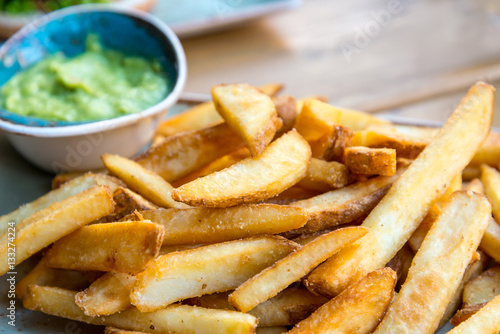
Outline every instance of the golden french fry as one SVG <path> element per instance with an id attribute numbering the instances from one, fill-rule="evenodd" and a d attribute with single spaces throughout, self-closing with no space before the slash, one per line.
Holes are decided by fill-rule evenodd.
<path id="1" fill-rule="evenodd" d="M 387 192 L 391 186 L 400 176 L 406 168 L 402 167 L 394 176 L 381 176 L 365 181 L 360 182 L 307 199 L 292 203 L 289 205 L 303 208 L 309 215 L 309 219 L 305 226 L 295 231 L 291 231 L 291 234 L 310 233 L 322 230 L 331 227 L 350 222 L 369 213 L 377 204 Z"/>
<path id="2" fill-rule="evenodd" d="M 480 310 L 458 326 L 447 333 L 450 334 L 463 334 L 467 333 L 472 334 L 480 333 L 489 334 L 493 334 L 497 333 L 500 326 L 500 294 L 496 298 L 484 305 Z"/>
<path id="3" fill-rule="evenodd" d="M 42 258 L 34 268 L 16 284 L 16 288 L 15 292 L 17 297 L 22 300 L 26 293 L 29 285 L 37 285 L 57 287 L 74 290 L 85 288 L 90 283 L 81 272 L 67 270 L 55 269 L 47 267 L 43 258 Z"/>
<path id="4" fill-rule="evenodd" d="M 76 304 L 83 310 L 86 315 L 92 317 L 113 314 L 124 310 L 131 307 L 130 298 L 130 292 L 135 282 L 135 277 L 124 273 L 109 272 L 99 278 L 83 291 L 76 293 L 75 300 Z"/>
<path id="5" fill-rule="evenodd" d="M 462 304 L 463 294 L 465 286 L 469 281 L 475 278 L 481 274 L 486 266 L 488 262 L 488 256 L 481 252 L 478 252 L 480 258 L 476 261 L 472 260 L 467 267 L 464 274 L 460 284 L 455 293 L 440 321 L 438 328 L 442 328 L 455 314 Z"/>
<path id="6" fill-rule="evenodd" d="M 77 292 L 63 289 L 30 285 L 24 301 L 24 308 L 77 321 L 85 322 L 91 324 L 116 327 L 128 330 L 150 333 L 177 333 L 182 334 L 199 333 L 203 334 L 224 333 L 230 334 L 234 333 L 249 334 L 254 333 L 257 323 L 257 319 L 251 315 L 233 311 L 208 309 L 184 305 L 173 305 L 157 311 L 148 313 L 139 312 L 135 307 L 109 316 L 91 317 L 85 315 L 75 302 L 75 296 Z"/>
<path id="7" fill-rule="evenodd" d="M 272 140 L 277 132 L 283 125 L 282 121 L 278 116 L 274 104 L 269 96 L 256 88 L 247 84 L 223 84 L 212 87 L 211 92 L 216 109 L 229 126 L 242 138 L 253 157 L 260 155 Z"/>
<path id="8" fill-rule="evenodd" d="M 207 128 L 181 133 L 174 136 L 168 137 L 160 144 L 150 149 L 135 159 L 136 162 L 147 169 L 159 175 L 168 182 L 172 182 L 181 178 L 223 156 L 244 147 L 244 143 L 240 138 L 227 124 L 223 123 Z"/>
<path id="9" fill-rule="evenodd" d="M 317 290 L 333 295 L 337 294 L 350 284 L 362 278 L 367 272 L 385 265 L 406 242 L 422 220 L 433 203 L 444 193 L 452 179 L 463 169 L 487 135 L 491 125 L 493 110 L 494 88 L 484 83 L 478 83 L 469 90 L 467 95 L 434 139 L 396 182 L 385 196 L 364 221 L 362 225 L 369 228 L 370 232 L 362 238 L 345 248 L 314 270 L 307 279 L 313 284 L 320 279 L 327 284 L 316 285 Z M 331 277 L 328 281 L 321 279 L 322 276 Z"/>
<path id="10" fill-rule="evenodd" d="M 368 175 L 379 175 L 390 176 L 396 174 L 396 152 L 394 149 L 384 148 L 370 148 L 359 146 L 353 146 L 345 149 L 344 154 L 344 161 L 345 165 L 352 173 Z"/>
<path id="11" fill-rule="evenodd" d="M 173 188 L 170 184 L 157 174 L 146 169 L 136 162 L 132 160 L 116 155 L 109 154 L 105 154 L 101 157 L 107 169 L 126 183 L 130 188 L 155 204 L 163 207 L 186 208 L 187 206 L 181 203 L 176 202 L 172 199 L 171 195 Z"/>
<path id="12" fill-rule="evenodd" d="M 4 239 L 0 241 L 0 274 L 3 275 L 28 258 L 32 255 L 41 250 L 62 237 L 69 234 L 84 225 L 112 212 L 114 207 L 111 193 L 108 186 L 98 185 L 77 194 L 64 200 L 55 203 L 33 214 L 14 227 L 10 227 Z"/>
<path id="13" fill-rule="evenodd" d="M 110 176 L 99 174 L 87 173 L 82 176 L 67 182 L 57 189 L 51 191 L 32 202 L 22 206 L 8 214 L 4 215 L 0 217 L 0 235 L 6 233 L 9 228 L 13 226 L 10 223 L 18 224 L 30 216 L 42 210 L 55 203 L 66 199 L 92 187 L 96 185 L 107 185 L 113 192 L 117 187 L 125 185 L 119 180 Z"/>
<path id="14" fill-rule="evenodd" d="M 243 160 L 222 171 L 199 178 L 174 190 L 172 195 L 175 200 L 195 206 L 220 207 L 232 206 L 244 203 L 260 201 L 274 196 L 298 182 L 305 175 L 311 156 L 310 148 L 306 141 L 293 129 L 270 144 L 260 156 Z"/>
<path id="15" fill-rule="evenodd" d="M 267 199 L 264 203 L 272 204 L 287 205 L 297 201 L 310 198 L 318 195 L 322 193 L 322 192 L 315 190 L 305 188 L 298 185 L 295 185 L 285 190 L 273 198 Z"/>
<path id="16" fill-rule="evenodd" d="M 147 210 L 154 210 L 158 207 L 138 194 L 134 192 L 127 188 L 122 187 L 118 187 L 113 193 L 113 199 L 115 203 L 115 208 L 114 212 L 97 220 L 96 223 L 115 222 L 136 211 Z"/>
<path id="17" fill-rule="evenodd" d="M 326 191 L 337 188 L 341 188 L 347 185 L 350 181 L 348 168 L 344 165 L 338 162 L 334 161 L 327 162 L 327 161 L 315 158 L 312 158 L 311 160 L 305 176 L 298 184 L 299 185 L 305 188 L 321 191 Z"/>
<path id="18" fill-rule="evenodd" d="M 500 263 L 500 225 L 496 223 L 496 221 L 492 218 L 483 236 L 482 240 L 480 244 L 480 248 L 487 254 Z"/>
<path id="19" fill-rule="evenodd" d="M 382 318 L 394 295 L 394 289 L 397 278 L 396 274 L 391 268 L 383 268 L 370 273 L 364 278 L 350 286 L 334 298 L 319 308 L 310 316 L 297 324 L 294 328 L 287 333 L 291 334 L 308 333 L 350 333 L 367 334 L 372 332 L 376 327 Z"/>
<path id="20" fill-rule="evenodd" d="M 465 307 L 488 302 L 496 296 L 500 294 L 500 265 L 490 268 L 474 279 L 468 282 L 465 286 L 463 296 L 463 301 Z"/>
<path id="21" fill-rule="evenodd" d="M 483 144 L 478 150 L 475 155 L 472 159 L 469 165 L 472 166 L 479 166 L 483 164 L 490 165 L 488 166 L 498 167 L 500 160 L 500 133 L 491 132 Z"/>
<path id="22" fill-rule="evenodd" d="M 175 188 L 179 187 L 184 184 L 192 181 L 196 179 L 207 175 L 224 169 L 229 167 L 242 160 L 249 157 L 250 153 L 246 147 L 242 148 L 229 154 L 223 156 L 215 160 L 201 168 L 173 182 L 172 184 Z"/>
<path id="23" fill-rule="evenodd" d="M 500 172 L 493 168 L 486 165 L 481 165 L 481 180 L 484 186 L 484 190 L 486 195 L 489 199 L 492 204 L 493 208 L 493 215 L 496 221 L 500 223 Z"/>
<path id="24" fill-rule="evenodd" d="M 68 172 L 57 174 L 52 180 L 52 181 L 51 185 L 53 190 L 58 188 L 64 184 L 65 183 L 69 181 L 82 176 L 88 173 L 89 172 L 81 172 L 77 171 L 75 172 Z"/>
<path id="25" fill-rule="evenodd" d="M 104 333 L 105 334 L 145 334 L 145 332 L 132 331 L 124 330 L 113 327 L 106 327 Z"/>
<path id="26" fill-rule="evenodd" d="M 484 196 L 471 192 L 458 191 L 453 194 L 445 204 L 442 212 L 428 233 L 414 259 L 406 280 L 382 321 L 374 333 L 402 333 L 406 332 L 431 334 L 435 332 L 443 315 L 455 292 L 459 286 L 466 268 L 470 261 L 475 250 L 479 244 L 491 216 L 491 205 Z M 422 284 L 426 285 L 426 289 L 422 289 Z M 407 314 L 412 314 L 411 318 Z"/>
<path id="27" fill-rule="evenodd" d="M 299 208 L 290 207 L 271 204 L 257 204 L 253 205 L 242 205 L 225 209 L 207 208 L 173 209 L 164 209 L 140 212 L 143 217 L 162 225 L 167 232 L 163 240 L 163 245 L 183 245 L 205 243 L 215 243 L 264 234 L 276 234 L 302 227 L 306 222 L 308 217 L 305 211 Z"/>
<path id="28" fill-rule="evenodd" d="M 86 270 L 111 271 L 129 273 L 137 273 L 143 270 L 149 261 L 157 256 L 162 242 L 164 231 L 163 226 L 147 221 L 130 221 L 113 223 L 95 224 L 83 227 L 59 240 L 46 252 L 45 259 L 48 267 L 88 271 Z"/>
<path id="29" fill-rule="evenodd" d="M 235 288 L 248 279 L 299 247 L 300 246 L 284 238 L 273 236 L 265 236 L 231 241 L 163 255 L 152 261 L 144 271 L 137 275 L 137 281 L 131 293 L 132 304 L 142 311 L 151 311 L 162 308 L 170 304 L 183 299 L 218 292 L 230 290 Z"/>
<path id="30" fill-rule="evenodd" d="M 223 122 L 222 118 L 215 109 L 215 106 L 212 101 L 201 103 L 170 118 L 160 123 L 157 132 L 162 135 L 167 137 L 182 132 L 196 130 L 200 130 L 200 129 L 213 126 Z M 273 96 L 283 89 L 283 85 L 281 84 L 272 83 L 257 87 L 262 91 L 269 96 Z"/>
<path id="31" fill-rule="evenodd" d="M 298 114 L 297 107 L 297 102 L 295 98 L 291 96 L 279 96 L 272 99 L 278 115 L 281 119 L 284 125 L 277 131 L 276 136 L 279 136 L 289 131 L 294 127 L 296 119 Z"/>
<path id="32" fill-rule="evenodd" d="M 293 325 L 304 319 L 329 300 L 324 297 L 315 295 L 303 288 L 287 288 L 274 297 L 258 305 L 247 313 L 259 318 L 259 327 L 280 326 L 284 326 Z M 182 302 L 185 304 L 209 308 L 235 310 L 228 302 L 228 292 L 201 296 L 187 299 Z"/>
<path id="33" fill-rule="evenodd" d="M 308 243 L 300 249 L 285 257 L 248 280 L 238 287 L 229 297 L 229 303 L 236 309 L 243 312 L 247 312 L 252 309 L 257 305 L 275 296 L 281 291 L 294 282 L 299 280 L 309 273 L 315 267 L 336 253 L 346 245 L 358 239 L 369 231 L 362 227 L 346 227 L 348 228 L 339 229 L 320 236 Z"/>
<path id="34" fill-rule="evenodd" d="M 368 129 L 356 132 L 351 141 L 352 146 L 362 146 L 376 148 L 391 148 L 396 150 L 397 157 L 400 158 L 415 159 L 425 148 L 429 142 L 428 138 L 425 140 L 418 138 L 408 137 L 403 134 L 385 127 L 372 127 Z"/>
<path id="35" fill-rule="evenodd" d="M 342 125 L 346 126 L 355 131 L 363 130 L 371 126 L 375 126 L 389 124 L 391 123 L 387 121 L 365 112 L 358 111 L 350 109 L 337 107 L 341 112 L 341 117 L 339 123 Z"/>

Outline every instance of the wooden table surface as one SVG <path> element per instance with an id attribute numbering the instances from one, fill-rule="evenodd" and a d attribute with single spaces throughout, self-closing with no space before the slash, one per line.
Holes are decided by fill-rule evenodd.
<path id="1" fill-rule="evenodd" d="M 285 93 L 299 97 L 318 94 L 328 97 L 333 104 L 374 112 L 388 111 L 410 117 L 440 120 L 445 120 L 471 84 L 478 80 L 494 83 L 500 79 L 500 14 L 489 8 L 490 0 L 426 0 L 416 1 L 404 0 L 305 0 L 300 8 L 270 16 L 242 27 L 182 40 L 187 55 L 189 72 L 186 91 L 208 94 L 210 86 L 223 82 L 248 82 L 256 85 L 271 82 L 286 83 Z M 496 126 L 500 125 L 500 117 L 497 117 Z M 226 2 L 230 4 L 230 0 L 212 0 Z"/>

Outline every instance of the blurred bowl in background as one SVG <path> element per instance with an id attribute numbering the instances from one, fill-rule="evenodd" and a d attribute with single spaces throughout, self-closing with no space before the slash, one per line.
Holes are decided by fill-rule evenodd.
<path id="1" fill-rule="evenodd" d="M 100 156 L 105 153 L 113 153 L 128 157 L 135 155 L 150 143 L 159 122 L 169 107 L 175 104 L 185 84 L 187 68 L 184 52 L 178 38 L 166 24 L 153 16 L 142 11 L 104 5 L 82 5 L 70 7 L 47 14 L 26 26 L 10 38 L 0 49 L 0 85 L 2 85 L 18 72 L 40 61 L 47 55 L 62 52 L 69 57 L 76 56 L 84 51 L 86 38 L 90 33 L 98 35 L 104 47 L 122 52 L 125 54 L 158 60 L 172 83 L 173 89 L 161 102 L 141 112 L 105 120 L 74 124 L 55 122 L 22 116 L 0 109 L 0 128 L 14 147 L 28 160 L 39 167 L 50 172 L 56 172 L 93 169 L 102 167 Z"/>

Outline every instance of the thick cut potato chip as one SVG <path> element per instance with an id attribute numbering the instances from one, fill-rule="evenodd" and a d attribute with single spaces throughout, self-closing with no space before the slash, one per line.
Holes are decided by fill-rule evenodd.
<path id="1" fill-rule="evenodd" d="M 231 241 L 163 255 L 152 261 L 144 271 L 137 275 L 137 280 L 131 294 L 131 302 L 140 310 L 146 312 L 156 310 L 183 299 L 199 296 L 210 293 L 227 291 L 235 288 L 248 279 L 301 246 L 284 238 L 265 236 Z"/>
<path id="2" fill-rule="evenodd" d="M 228 85 L 223 84 L 212 87 L 211 91 L 215 107 L 219 113 L 226 122 L 243 140 L 253 157 L 261 154 L 274 137 L 277 131 L 282 127 L 283 123 L 278 116 L 275 106 L 270 97 L 258 89 L 247 84 L 232 84 Z"/>
<path id="3" fill-rule="evenodd" d="M 370 273 L 364 278 L 350 286 L 334 298 L 322 306 L 306 319 L 300 322 L 291 330 L 286 333 L 293 334 L 297 334 L 302 333 L 306 334 L 313 333 L 318 334 L 325 333 L 350 333 L 367 334 L 372 332 L 378 324 L 383 316 L 393 297 L 395 284 L 397 279 L 396 273 L 390 268 L 383 268 Z"/>
<path id="4" fill-rule="evenodd" d="M 390 176 L 396 174 L 396 152 L 394 149 L 384 148 L 370 148 L 359 146 L 345 148 L 344 155 L 344 161 L 345 165 L 352 173 L 368 175 L 379 175 Z"/>
<path id="5" fill-rule="evenodd" d="M 305 188 L 321 191 L 327 191 L 332 189 L 341 188 L 347 185 L 350 180 L 349 170 L 345 165 L 335 161 L 328 162 L 317 158 L 312 158 L 311 160 L 305 176 L 299 183 L 299 185 Z"/>
<path id="6" fill-rule="evenodd" d="M 51 191 L 32 202 L 22 206 L 8 214 L 4 215 L 0 217 L 0 235 L 6 233 L 9 227 L 12 227 L 12 223 L 18 224 L 30 216 L 42 210 L 55 203 L 66 199 L 92 187 L 96 185 L 107 185 L 112 193 L 117 187 L 125 185 L 120 180 L 110 176 L 99 174 L 87 173 L 83 175 L 65 183 L 65 184 L 58 188 Z"/>
<path id="7" fill-rule="evenodd" d="M 397 333 L 422 333 L 433 334 L 436 330 L 445 311 L 460 283 L 467 266 L 470 262 L 473 254 L 479 243 L 491 216 L 491 205 L 484 196 L 471 192 L 464 192 L 460 191 L 453 194 L 444 206 L 441 214 L 431 228 L 414 258 L 406 280 L 374 334 Z"/>
<path id="8" fill-rule="evenodd" d="M 476 333 L 493 334 L 498 333 L 500 326 L 500 294 L 496 298 L 484 305 L 480 310 L 458 326 L 447 333 L 449 334 L 478 334 Z"/>
<path id="9" fill-rule="evenodd" d="M 158 206 L 165 207 L 186 208 L 187 206 L 181 203 L 177 203 L 172 199 L 171 194 L 173 187 L 161 177 L 155 173 L 148 170 L 136 162 L 117 155 L 105 154 L 102 157 L 104 164 L 108 170 L 122 180 L 133 190 L 137 192 Z"/>
<path id="10" fill-rule="evenodd" d="M 15 227 L 11 227 L 12 231 L 7 232 L 6 237 L 0 243 L 0 274 L 4 274 L 37 252 L 48 246 L 60 238 L 69 234 L 80 227 L 104 216 L 112 212 L 114 208 L 111 192 L 107 186 L 98 185 L 77 194 L 64 200 L 52 204 L 44 209 L 33 214 Z M 10 254 L 15 255 L 15 257 L 10 256 Z"/>
<path id="11" fill-rule="evenodd" d="M 140 165 L 153 172 L 159 175 L 168 182 L 172 182 L 177 180 L 223 156 L 244 147 L 244 143 L 240 138 L 227 124 L 223 123 L 207 128 L 186 132 L 170 137 L 165 138 L 163 142 L 147 151 L 135 159 Z"/>
<path id="12" fill-rule="evenodd" d="M 234 333 L 253 334 L 257 325 L 257 319 L 251 315 L 233 311 L 209 309 L 184 305 L 173 305 L 154 312 L 144 313 L 132 308 L 109 316 L 91 317 L 85 315 L 75 302 L 75 296 L 77 292 L 64 289 L 31 285 L 24 300 L 24 308 L 77 321 L 98 325 L 112 326 L 129 330 L 150 333 L 172 333 L 185 334 L 198 333 L 202 334 L 225 333 L 230 334 Z"/>
<path id="13" fill-rule="evenodd" d="M 308 277 L 308 281 L 316 286 L 316 291 L 336 295 L 350 284 L 360 279 L 369 272 L 386 264 L 406 242 L 422 220 L 434 202 L 443 195 L 451 181 L 467 164 L 486 137 L 491 126 L 493 111 L 494 88 L 484 83 L 478 83 L 473 86 L 435 138 L 408 168 L 364 221 L 363 225 L 369 228 L 370 232 L 359 240 L 345 248 L 314 270 Z M 321 285 L 314 283 L 322 281 Z M 329 276 L 328 280 L 322 279 Z"/>
<path id="14" fill-rule="evenodd" d="M 269 145 L 260 156 L 253 158 L 248 158 L 221 171 L 197 179 L 174 190 L 172 195 L 175 200 L 195 206 L 220 207 L 228 207 L 244 203 L 261 201 L 274 196 L 295 184 L 303 178 L 307 170 L 311 155 L 310 147 L 307 143 L 296 131 L 292 130 Z"/>
<path id="15" fill-rule="evenodd" d="M 304 227 L 295 231 L 291 231 L 289 235 L 296 235 L 302 233 L 311 233 L 342 224 L 348 223 L 369 213 L 377 204 L 407 167 L 402 167 L 394 176 L 381 176 L 365 181 L 360 182 L 307 199 L 292 203 L 289 205 L 303 208 L 309 215 L 309 219 Z"/>
<path id="16" fill-rule="evenodd" d="M 299 280 L 309 273 L 315 267 L 337 252 L 346 245 L 360 238 L 368 232 L 364 227 L 348 227 L 343 229 L 339 229 L 320 236 L 308 243 L 300 249 L 294 252 L 240 285 L 229 297 L 229 303 L 238 310 L 246 313 L 257 305 L 275 296 L 281 291 L 294 282 Z"/>
<path id="17" fill-rule="evenodd" d="M 163 245 L 182 245 L 206 243 L 208 244 L 264 234 L 276 234 L 302 227 L 306 223 L 308 216 L 306 212 L 299 208 L 267 204 L 255 204 L 253 205 L 242 205 L 225 209 L 207 208 L 173 209 L 163 209 L 151 211 L 144 211 L 140 213 L 144 218 L 162 225 L 167 232 L 163 240 Z"/>
<path id="18" fill-rule="evenodd" d="M 131 222 L 122 222 L 97 224 L 83 227 L 69 235 L 59 240 L 46 252 L 45 259 L 48 267 L 88 271 L 89 270 L 122 272 L 127 273 L 137 273 L 143 270 L 149 261 L 158 255 L 162 242 L 164 231 L 162 226 L 149 221 Z"/>
<path id="19" fill-rule="evenodd" d="M 135 277 L 124 273 L 116 273 L 110 272 L 102 276 L 96 280 L 86 289 L 76 294 L 75 299 L 76 304 L 83 310 L 85 314 L 92 317 L 117 313 L 131 307 L 130 298 L 130 292 L 135 282 Z"/>

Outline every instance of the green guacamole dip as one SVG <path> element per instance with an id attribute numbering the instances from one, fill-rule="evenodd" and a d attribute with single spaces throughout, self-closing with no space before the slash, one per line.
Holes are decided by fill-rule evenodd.
<path id="1" fill-rule="evenodd" d="M 68 58 L 61 54 L 56 54 L 49 56 L 28 69 L 13 76 L 0 90 L 0 107 L 14 113 L 49 120 L 75 122 L 107 119 L 142 111 L 156 104 L 165 98 L 171 89 L 167 79 L 160 64 L 156 61 L 152 61 L 137 57 L 128 56 L 116 51 L 103 49 L 97 36 L 91 34 L 87 40 L 85 52 L 73 58 Z"/>

